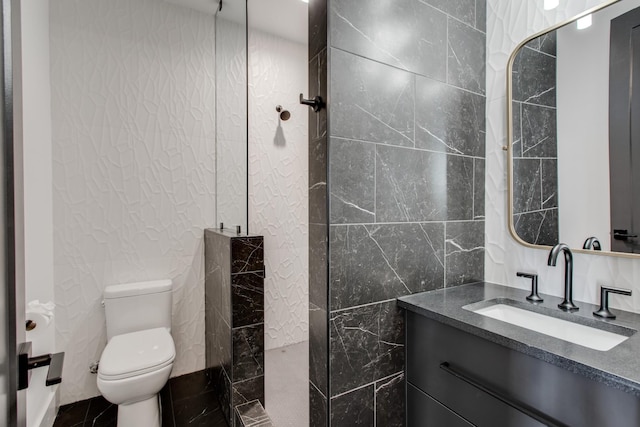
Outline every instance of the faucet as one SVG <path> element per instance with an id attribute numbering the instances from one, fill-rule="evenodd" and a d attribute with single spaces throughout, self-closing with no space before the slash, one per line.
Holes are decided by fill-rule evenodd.
<path id="1" fill-rule="evenodd" d="M 601 251 L 602 249 L 601 245 L 599 241 L 596 237 L 590 237 L 585 240 L 583 247 L 583 249 L 589 250 L 589 249 L 593 248 L 594 251 Z"/>
<path id="2" fill-rule="evenodd" d="M 564 300 L 558 307 L 566 311 L 576 311 L 580 308 L 574 304 L 572 300 L 573 270 L 573 256 L 569 247 L 563 243 L 559 243 L 554 246 L 549 253 L 548 262 L 548 266 L 556 266 L 558 256 L 560 252 L 564 252 L 565 264 L 565 293 Z"/>

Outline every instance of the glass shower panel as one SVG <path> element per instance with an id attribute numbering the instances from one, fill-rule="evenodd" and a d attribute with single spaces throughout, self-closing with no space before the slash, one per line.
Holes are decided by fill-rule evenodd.
<path id="1" fill-rule="evenodd" d="M 222 8 L 216 15 L 216 161 L 216 199 L 217 225 L 224 223 L 224 228 L 234 228 L 239 225 L 243 232 L 247 231 L 247 78 L 247 45 L 246 0 L 225 0 L 222 4 Z"/>

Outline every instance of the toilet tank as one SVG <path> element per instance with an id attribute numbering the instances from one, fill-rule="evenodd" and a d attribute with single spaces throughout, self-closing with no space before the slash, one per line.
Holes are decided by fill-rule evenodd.
<path id="1" fill-rule="evenodd" d="M 113 336 L 153 328 L 164 327 L 170 330 L 171 324 L 172 302 L 172 281 L 167 279 L 154 281 L 132 283 L 107 286 L 104 292 L 104 304 L 108 339 L 110 340 Z"/>

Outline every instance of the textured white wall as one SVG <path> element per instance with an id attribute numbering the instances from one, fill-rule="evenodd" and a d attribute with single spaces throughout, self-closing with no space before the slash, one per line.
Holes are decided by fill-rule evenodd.
<path id="1" fill-rule="evenodd" d="M 214 17 L 156 0 L 57 0 L 51 3 L 51 71 L 52 93 L 55 281 L 57 349 L 67 351 L 61 397 L 62 404 L 98 395 L 95 376 L 88 373 L 88 362 L 98 359 L 106 342 L 104 311 L 100 304 L 104 287 L 110 284 L 169 277 L 174 280 L 173 334 L 177 353 L 172 376 L 204 368 L 203 230 L 215 222 L 214 166 L 215 162 Z"/>
<path id="2" fill-rule="evenodd" d="M 526 248 L 515 242 L 508 232 L 506 216 L 506 152 L 501 149 L 506 143 L 506 66 L 510 54 L 517 44 L 529 36 L 603 2 L 596 0 L 573 0 L 562 2 L 560 7 L 552 11 L 542 11 L 542 1 L 519 1 L 487 0 L 487 114 L 486 241 L 485 280 L 520 288 L 528 288 L 529 284 L 515 275 L 517 271 L 537 272 L 540 276 L 540 292 L 560 296 L 563 292 L 563 266 L 547 267 L 547 251 Z M 599 297 L 597 292 L 601 283 L 634 289 L 633 297 L 612 297 L 611 306 L 640 313 L 640 259 L 630 259 L 593 255 L 574 254 L 574 299 L 596 303 Z"/>
<path id="3" fill-rule="evenodd" d="M 265 284 L 265 346 L 266 350 L 308 340 L 308 140 L 308 107 L 301 106 L 298 99 L 299 93 L 307 93 L 308 83 L 307 46 L 250 28 L 249 39 L 249 225 L 251 233 L 264 235 L 266 275 Z M 280 121 L 275 105 L 281 105 L 292 113 L 289 121 Z"/>

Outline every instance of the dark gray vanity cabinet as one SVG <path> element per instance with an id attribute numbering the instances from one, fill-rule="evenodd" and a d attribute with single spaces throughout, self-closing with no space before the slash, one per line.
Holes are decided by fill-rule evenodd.
<path id="1" fill-rule="evenodd" d="M 500 427 L 505 426 L 521 427 L 534 426 L 546 426 L 613 427 L 640 426 L 640 398 L 633 395 L 492 342 L 488 340 L 410 311 L 406 313 L 407 427 L 474 426 Z M 634 357 L 629 363 L 638 363 Z"/>

